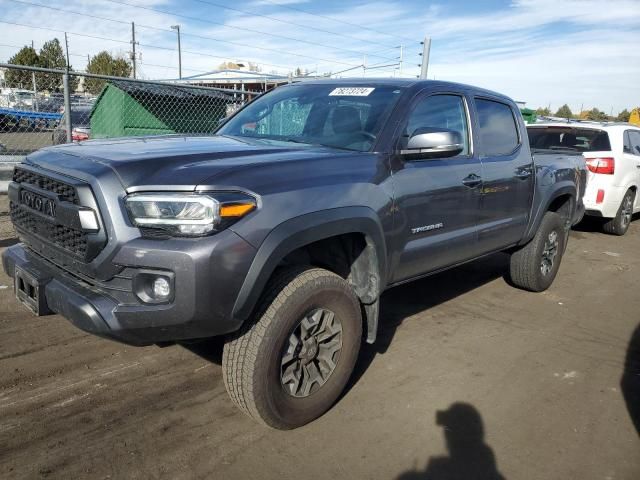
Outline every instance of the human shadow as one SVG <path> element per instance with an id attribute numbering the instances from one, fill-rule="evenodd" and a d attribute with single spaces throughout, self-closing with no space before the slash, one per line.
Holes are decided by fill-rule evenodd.
<path id="1" fill-rule="evenodd" d="M 443 428 L 448 455 L 436 457 L 430 457 L 424 470 L 413 470 L 402 473 L 397 480 L 504 480 L 504 476 L 498 471 L 495 456 L 492 450 L 484 441 L 484 428 L 481 416 L 475 407 L 467 403 L 458 402 L 451 405 L 447 410 L 436 412 L 436 424 Z"/>
<path id="2" fill-rule="evenodd" d="M 621 381 L 621 388 L 629 414 L 639 436 L 640 436 L 640 325 L 638 325 L 633 333 L 628 345 L 623 374 Z"/>

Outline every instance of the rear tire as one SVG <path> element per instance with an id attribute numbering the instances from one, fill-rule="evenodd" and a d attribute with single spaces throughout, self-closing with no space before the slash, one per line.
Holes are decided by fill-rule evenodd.
<path id="1" fill-rule="evenodd" d="M 552 212 L 546 212 L 535 236 L 529 243 L 512 254 L 510 260 L 510 279 L 515 286 L 533 292 L 545 291 L 553 282 L 559 268 L 568 237 L 564 219 L 559 214 Z"/>
<path id="2" fill-rule="evenodd" d="M 230 397 L 242 411 L 265 425 L 279 429 L 291 429 L 299 427 L 319 417 L 333 405 L 344 389 L 356 363 L 362 338 L 362 320 L 360 304 L 351 287 L 342 277 L 323 269 L 306 267 L 293 267 L 278 272 L 270 282 L 257 308 L 254 320 L 226 340 L 223 353 L 223 377 Z"/>
<path id="3" fill-rule="evenodd" d="M 632 190 L 627 190 L 615 217 L 607 221 L 603 225 L 603 229 L 606 233 L 619 236 L 623 236 L 627 231 L 631 222 L 633 211 L 633 206 L 635 198 L 635 192 Z"/>

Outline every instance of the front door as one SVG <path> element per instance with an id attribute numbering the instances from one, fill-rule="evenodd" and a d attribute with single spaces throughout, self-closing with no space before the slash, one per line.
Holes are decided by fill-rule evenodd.
<path id="1" fill-rule="evenodd" d="M 480 205 L 480 192 L 482 187 L 480 162 L 472 147 L 467 103 L 462 93 L 426 95 L 417 97 L 400 132 L 398 150 L 402 150 L 410 135 L 418 129 L 428 128 L 459 131 L 464 141 L 464 149 L 459 155 L 447 158 L 407 159 L 397 155 L 392 162 L 392 177 L 395 197 L 394 230 L 397 243 L 391 265 L 394 272 L 391 282 L 398 282 L 446 267 L 474 257 L 477 245 L 476 228 Z"/>

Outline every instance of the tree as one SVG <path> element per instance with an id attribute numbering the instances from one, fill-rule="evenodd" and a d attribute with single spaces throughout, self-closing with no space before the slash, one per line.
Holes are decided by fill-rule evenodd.
<path id="1" fill-rule="evenodd" d="M 87 66 L 87 73 L 128 78 L 130 77 L 132 68 L 128 60 L 119 56 L 112 56 L 108 51 L 102 51 L 91 58 Z M 104 88 L 105 80 L 87 77 L 84 86 L 85 90 L 93 94 L 97 94 Z"/>
<path id="2" fill-rule="evenodd" d="M 21 70 L 8 69 L 5 74 L 5 82 L 8 87 L 17 88 L 32 88 L 32 72 Z M 39 57 L 35 50 L 29 46 L 25 46 L 7 61 L 9 64 L 29 66 L 39 66 Z"/>
<path id="3" fill-rule="evenodd" d="M 219 70 L 237 70 L 240 68 L 238 64 L 234 62 L 228 61 L 221 63 L 218 67 Z"/>
<path id="4" fill-rule="evenodd" d="M 541 108 L 536 109 L 536 114 L 542 116 L 550 116 L 551 114 L 551 112 L 549 108 L 547 107 L 543 107 L 545 108 L 539 107 Z"/>
<path id="5" fill-rule="evenodd" d="M 55 39 L 45 42 L 40 50 L 39 57 L 39 66 L 46 68 L 64 70 L 67 66 L 65 55 L 58 39 L 54 38 Z M 37 85 L 39 90 L 55 91 L 62 89 L 63 83 L 63 76 L 59 74 L 42 73 L 37 76 Z M 70 88 L 73 92 L 77 87 L 78 81 L 76 76 L 69 76 Z"/>
<path id="6" fill-rule="evenodd" d="M 568 118 L 572 118 L 573 114 L 571 110 L 567 104 L 564 104 L 563 106 L 559 108 L 555 115 L 559 117 Z"/>
<path id="7" fill-rule="evenodd" d="M 249 71 L 257 72 L 261 72 L 262 70 L 260 66 L 256 63 L 250 61 L 249 63 L 248 61 L 248 67 Z"/>
<path id="8" fill-rule="evenodd" d="M 608 120 L 608 116 L 603 112 L 596 108 L 591 109 L 593 110 L 588 111 L 586 115 L 586 119 L 590 120 L 599 121 L 604 121 Z"/>
<path id="9" fill-rule="evenodd" d="M 630 116 L 630 112 L 625 108 L 624 110 L 620 112 L 616 118 L 617 121 L 622 122 L 629 122 Z"/>
<path id="10" fill-rule="evenodd" d="M 261 72 L 261 67 L 256 63 L 250 61 L 245 63 L 243 62 L 239 63 L 230 61 L 226 61 L 218 65 L 218 70 L 239 70 L 245 67 L 248 71 L 257 72 Z"/>

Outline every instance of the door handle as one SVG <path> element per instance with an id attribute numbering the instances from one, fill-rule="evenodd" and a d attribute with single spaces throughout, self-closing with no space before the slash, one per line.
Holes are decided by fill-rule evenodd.
<path id="1" fill-rule="evenodd" d="M 462 183 L 466 186 L 470 188 L 473 188 L 477 186 L 482 182 L 482 178 L 479 176 L 475 174 L 470 174 L 462 180 Z"/>
<path id="2" fill-rule="evenodd" d="M 520 179 L 526 179 L 530 177 L 532 173 L 529 169 L 520 169 L 516 170 L 515 176 Z"/>

